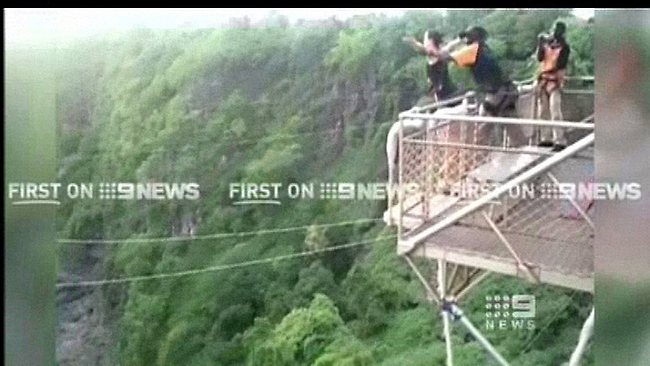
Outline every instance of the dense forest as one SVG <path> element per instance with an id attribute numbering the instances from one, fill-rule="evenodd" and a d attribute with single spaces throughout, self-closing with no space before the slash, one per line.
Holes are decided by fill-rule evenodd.
<path id="1" fill-rule="evenodd" d="M 140 30 L 92 38 L 57 52 L 60 182 L 199 182 L 201 195 L 198 201 L 161 201 L 79 200 L 63 202 L 57 219 L 60 238 L 96 239 L 153 238 L 189 235 L 188 226 L 196 236 L 308 225 L 308 229 L 280 233 L 196 240 L 80 245 L 67 243 L 59 246 L 59 268 L 61 280 L 80 280 L 137 276 L 224 265 L 362 241 L 370 244 L 315 255 L 183 277 L 59 290 L 58 360 L 60 365 L 443 365 L 445 354 L 438 311 L 426 299 L 422 288 L 395 251 L 395 232 L 377 220 L 324 228 L 321 224 L 381 217 L 386 201 L 290 200 L 279 206 L 234 206 L 228 196 L 230 182 L 383 182 L 386 178 L 384 147 L 387 131 L 399 112 L 411 107 L 427 90 L 424 60 L 401 41 L 405 34 L 420 38 L 427 28 L 440 29 L 449 39 L 470 24 L 484 25 L 490 33 L 489 43 L 513 79 L 532 77 L 536 64 L 532 56 L 538 35 L 560 17 L 568 24 L 567 39 L 572 48 L 569 75 L 593 75 L 591 23 L 573 17 L 568 10 L 530 11 L 478 11 L 410 12 L 401 17 L 365 16 L 345 20 L 300 21 L 293 25 L 283 16 L 271 16 L 259 25 L 240 18 L 223 29 Z M 558 365 L 567 360 L 592 303 L 589 295 L 493 275 L 474 291 L 462 304 L 474 324 L 482 325 L 485 295 L 505 293 L 529 293 L 537 296 L 537 329 L 485 333 L 512 365 Z M 454 327 L 455 365 L 491 365 L 486 352 L 460 327 Z M 462 88 L 472 88 L 469 72 L 451 67 L 451 76 Z"/>

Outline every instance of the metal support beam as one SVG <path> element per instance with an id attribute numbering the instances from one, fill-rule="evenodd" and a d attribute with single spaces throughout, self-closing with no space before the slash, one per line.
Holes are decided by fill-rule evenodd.
<path id="1" fill-rule="evenodd" d="M 442 310 L 441 315 L 443 320 L 443 324 L 444 334 L 446 346 L 446 352 L 447 356 L 446 363 L 447 366 L 453 366 L 453 358 L 452 341 L 450 331 L 450 323 L 449 316 L 446 311 Z M 438 262 L 437 274 L 439 296 L 444 302 L 446 298 L 446 270 L 447 272 L 446 262 L 444 259 L 440 259 L 436 262 Z"/>
<path id="2" fill-rule="evenodd" d="M 578 344 L 572 354 L 569 362 L 569 366 L 579 366 L 582 358 L 586 350 L 589 341 L 593 335 L 594 327 L 595 315 L 595 311 L 593 307 L 591 312 L 584 324 L 581 331 Z"/>
<path id="3" fill-rule="evenodd" d="M 436 259 L 443 257 L 450 263 L 457 263 L 461 265 L 478 268 L 505 275 L 528 279 L 527 273 L 520 271 L 517 266 L 513 265 L 513 261 L 508 258 L 498 258 L 479 256 L 472 252 L 456 251 L 452 249 L 427 244 L 419 247 L 409 255 Z M 540 282 L 555 286 L 559 286 L 585 292 L 594 293 L 594 284 L 593 273 L 566 273 L 559 271 L 540 267 L 534 269 L 535 273 L 539 276 Z M 403 247 L 403 243 L 398 243 L 398 251 L 405 252 L 409 248 Z"/>
<path id="4" fill-rule="evenodd" d="M 429 114 L 425 114 L 409 112 L 403 112 L 398 115 L 400 119 L 408 118 L 408 119 L 431 120 L 451 121 L 472 122 L 485 122 L 487 123 L 526 126 L 531 125 L 539 127 L 573 128 L 578 129 L 593 130 L 595 125 L 578 122 L 562 121 L 552 121 L 533 119 L 529 119 L 505 117 L 499 117 L 477 116 L 457 115 L 437 114 L 439 115 Z"/>
<path id="5" fill-rule="evenodd" d="M 414 107 L 410 110 L 409 111 L 411 112 L 420 113 L 428 110 L 435 109 L 455 103 L 459 101 L 462 101 L 465 97 L 465 95 L 463 95 L 452 98 L 441 101 L 437 101 L 437 100 L 433 103 L 420 107 Z"/>
<path id="6" fill-rule="evenodd" d="M 403 119 L 400 119 L 399 135 L 398 140 L 398 159 L 399 163 L 398 174 L 398 200 L 399 210 L 398 233 L 398 237 L 402 237 L 403 232 L 404 204 L 404 194 L 403 190 L 404 184 L 403 175 L 404 153 L 404 132 Z M 391 213 L 391 224 L 392 222 L 392 211 Z M 389 208 L 393 206 L 389 206 Z"/>
<path id="7" fill-rule="evenodd" d="M 467 293 L 479 283 L 489 276 L 492 272 L 488 271 L 485 271 L 475 279 L 468 285 L 457 294 L 455 296 L 456 301 L 460 301 Z"/>
<path id="8" fill-rule="evenodd" d="M 389 213 L 388 224 L 389 226 L 393 226 L 394 223 L 392 215 L 393 200 L 393 196 L 395 192 L 394 172 L 390 172 L 390 164 L 396 164 L 396 162 L 393 161 L 389 162 L 388 177 L 388 193 L 389 193 L 387 201 L 387 209 Z M 398 144 L 400 143 L 399 140 L 402 136 L 402 132 L 400 132 L 398 138 Z M 401 170 L 401 165 L 397 168 Z M 402 127 L 400 122 L 400 131 Z M 399 162 L 401 163 L 401 159 Z"/>
<path id="9" fill-rule="evenodd" d="M 526 263 L 522 260 L 509 242 L 498 228 L 496 225 L 484 211 L 482 211 L 482 215 L 489 225 L 513 257 L 517 262 L 518 266 L 525 271 L 533 282 L 540 283 L 539 277 L 533 273 Z"/>
<path id="10" fill-rule="evenodd" d="M 409 265 L 416 275 L 416 276 L 420 281 L 423 285 L 427 293 L 430 297 L 432 299 L 438 304 L 440 304 L 441 300 L 438 295 L 431 287 L 428 282 L 421 273 L 415 265 L 412 260 L 408 255 L 404 255 L 403 257 Z"/>
<path id="11" fill-rule="evenodd" d="M 449 287 L 448 294 L 454 297 L 466 287 L 470 285 L 475 275 L 482 270 L 479 269 L 471 270 L 467 266 L 463 266 L 461 273 L 460 280 L 456 282 L 456 285 L 452 287 Z"/>
<path id="12" fill-rule="evenodd" d="M 446 270 L 447 268 L 445 259 L 437 259 L 437 279 L 438 293 L 441 299 L 445 299 L 447 295 L 446 274 Z"/>
<path id="13" fill-rule="evenodd" d="M 447 287 L 450 291 L 452 289 L 460 266 L 457 264 L 453 264 L 453 268 L 450 276 L 447 277 Z M 453 292 L 450 293 L 453 294 Z"/>

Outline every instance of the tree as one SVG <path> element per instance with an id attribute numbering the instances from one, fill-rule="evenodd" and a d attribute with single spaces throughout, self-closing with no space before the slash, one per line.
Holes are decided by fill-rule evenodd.
<path id="1" fill-rule="evenodd" d="M 425 60 L 401 41 L 403 35 L 421 36 L 427 28 L 440 29 L 448 40 L 469 25 L 484 25 L 490 33 L 489 42 L 507 73 L 514 77 L 530 76 L 537 63 L 530 63 L 537 33 L 548 28 L 559 16 L 569 24 L 567 37 L 572 47 L 571 74 L 593 73 L 592 26 L 574 20 L 565 9 L 547 11 L 489 10 L 408 12 L 402 17 L 367 16 L 347 21 L 305 21 L 300 28 L 287 26 L 286 19 L 274 15 L 262 29 L 243 19 L 235 29 L 137 31 L 71 47 L 59 64 L 58 120 L 61 125 L 60 180 L 71 182 L 132 181 L 199 181 L 202 190 L 199 202 L 173 201 L 64 201 L 58 223 L 61 236 L 99 239 L 164 237 L 178 235 L 174 225 L 189 211 L 197 220 L 199 234 L 233 233 L 378 217 L 384 209 L 382 201 L 286 200 L 280 206 L 235 206 L 229 196 L 229 183 L 242 182 L 368 182 L 384 180 L 384 145 L 387 131 L 399 112 L 410 108 L 427 91 Z M 114 331 L 120 364 L 273 364 L 362 365 L 378 363 L 390 365 L 443 363 L 445 353 L 437 336 L 439 324 L 423 297 L 421 287 L 395 252 L 394 240 L 298 259 L 289 259 L 228 270 L 115 286 L 105 295 L 108 306 L 120 319 Z M 307 230 L 266 235 L 246 235 L 179 242 L 129 243 L 106 247 L 96 267 L 88 268 L 88 258 L 96 258 L 96 246 L 66 248 L 61 257 L 65 265 L 112 278 L 137 276 L 240 263 L 391 235 L 380 222 L 324 229 L 315 224 Z M 556 360 L 566 352 L 552 341 L 557 336 L 568 337 L 578 327 L 566 311 L 532 350 Z M 509 353 L 527 339 L 519 333 L 493 337 Z M 451 79 L 464 88 L 474 87 L 468 70 L 450 66 Z M 467 306 L 468 316 L 480 320 L 483 303 L 476 299 Z M 473 342 L 468 342 L 467 362 L 481 362 Z M 539 309 L 544 314 L 560 310 L 543 303 Z M 565 296 L 558 290 L 544 295 L 553 298 Z M 512 286 L 502 279 L 494 287 Z"/>
<path id="2" fill-rule="evenodd" d="M 360 347 L 349 346 L 359 342 L 354 338 L 344 324 L 334 303 L 328 297 L 317 293 L 308 308 L 295 309 L 290 313 L 271 331 L 263 331 L 251 330 L 246 337 L 249 343 L 249 364 L 256 365 L 334 365 L 337 360 L 353 365 L 370 365 L 371 355 Z M 340 349 L 341 344 L 347 344 L 348 348 Z"/>

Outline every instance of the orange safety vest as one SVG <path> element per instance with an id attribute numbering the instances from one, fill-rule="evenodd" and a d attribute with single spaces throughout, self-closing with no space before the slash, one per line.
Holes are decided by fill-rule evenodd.
<path id="1" fill-rule="evenodd" d="M 564 48 L 560 45 L 553 47 L 547 44 L 543 46 L 544 48 L 544 58 L 540 65 L 540 73 L 539 78 L 541 79 L 540 88 L 548 93 L 552 92 L 554 89 L 559 88 L 563 85 L 566 72 L 566 70 L 556 70 L 557 63 L 560 55 L 563 49 Z"/>

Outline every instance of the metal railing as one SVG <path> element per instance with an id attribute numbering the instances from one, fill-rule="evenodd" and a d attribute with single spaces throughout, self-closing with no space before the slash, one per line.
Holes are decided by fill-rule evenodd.
<path id="1" fill-rule="evenodd" d="M 413 248 L 440 230 L 452 224 L 474 225 L 486 229 L 552 241 L 576 241 L 590 237 L 593 226 L 583 200 L 567 199 L 563 200 L 539 196 L 557 191 L 563 174 L 564 166 L 577 165 L 584 168 L 593 165 L 593 156 L 585 152 L 593 143 L 593 113 L 577 121 L 551 121 L 529 118 L 489 117 L 473 115 L 449 115 L 441 108 L 433 115 L 428 108 L 415 108 L 399 114 L 400 125 L 420 126 L 417 130 L 400 128 L 398 184 L 398 232 L 405 246 Z M 536 146 L 542 129 L 561 131 L 574 143 L 562 151 L 557 152 Z M 524 189 L 536 198 L 514 199 L 507 197 L 513 189 Z M 571 225 L 552 225 L 556 218 L 571 218 Z M 588 172 L 575 183 L 584 189 L 587 185 Z M 408 123 L 417 119 L 419 123 Z M 527 187 L 517 187 L 528 183 Z"/>
<path id="2" fill-rule="evenodd" d="M 594 125 L 590 123 L 561 121 L 557 122 L 510 118 L 502 118 L 471 116 L 431 115 L 414 115 L 410 112 L 401 115 L 401 119 L 422 118 L 427 120 L 418 131 L 401 136 L 398 186 L 399 212 L 398 228 L 402 234 L 413 228 L 404 225 L 405 217 L 411 221 L 418 220 L 423 224 L 441 213 L 434 206 L 444 205 L 444 197 L 451 198 L 458 197 L 459 191 L 473 183 L 490 169 L 504 180 L 510 179 L 528 169 L 555 156 L 564 156 L 568 159 L 567 151 L 556 152 L 534 146 L 536 130 L 540 128 L 554 128 L 564 130 L 566 135 L 573 139 L 584 136 L 593 131 Z M 484 187 L 479 187 L 479 191 L 484 192 L 490 191 Z M 457 201 L 468 201 L 469 199 L 461 197 Z M 490 183 L 490 177 L 486 177 L 484 183 Z"/>

